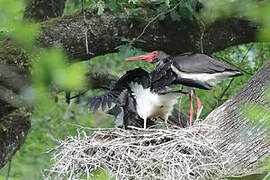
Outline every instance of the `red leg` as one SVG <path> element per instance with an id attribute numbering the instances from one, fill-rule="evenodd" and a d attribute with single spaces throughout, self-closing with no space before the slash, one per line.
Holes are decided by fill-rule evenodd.
<path id="1" fill-rule="evenodd" d="M 193 89 L 194 94 L 196 99 L 197 105 L 197 113 L 196 120 L 198 120 L 202 109 L 202 105 L 200 100 L 199 97 L 198 98 L 196 91 L 195 93 L 195 89 Z"/>
<path id="2" fill-rule="evenodd" d="M 190 103 L 190 120 L 189 125 L 192 126 L 193 116 L 193 109 L 192 96 L 192 90 L 189 95 Z"/>

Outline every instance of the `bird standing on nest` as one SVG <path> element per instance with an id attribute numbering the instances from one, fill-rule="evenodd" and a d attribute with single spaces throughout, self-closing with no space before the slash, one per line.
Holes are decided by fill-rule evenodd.
<path id="1" fill-rule="evenodd" d="M 154 51 L 154 52 L 144 55 L 134 57 L 126 58 L 127 61 L 135 61 L 144 60 L 154 64 L 156 68 L 151 74 L 152 80 L 154 82 L 159 82 L 159 85 L 163 83 L 159 81 L 166 81 L 168 82 L 162 82 L 168 85 L 175 84 L 181 84 L 190 87 L 189 91 L 190 107 L 190 126 L 192 125 L 193 117 L 193 113 L 192 94 L 194 93 L 197 103 L 197 119 L 199 118 L 202 108 L 201 102 L 199 98 L 196 93 L 194 88 L 198 88 L 207 90 L 211 90 L 213 86 L 214 86 L 222 80 L 230 77 L 234 77 L 244 75 L 241 71 L 236 68 L 217 60 L 210 57 L 204 54 L 192 53 L 186 53 L 174 56 L 168 56 L 162 51 Z"/>
<path id="2" fill-rule="evenodd" d="M 110 91 L 102 95 L 91 98 L 89 103 L 90 105 L 90 110 L 96 111 L 101 105 L 104 111 L 107 104 L 109 108 L 112 102 L 123 108 L 124 115 L 123 116 L 124 121 L 123 122 L 124 127 L 132 122 L 132 123 L 137 125 L 141 118 L 143 121 L 143 128 L 146 129 L 147 125 L 147 119 L 153 119 L 159 117 L 164 119 L 166 123 L 173 110 L 173 106 L 177 103 L 177 98 L 184 92 L 177 90 L 177 91 L 169 88 L 167 83 L 160 81 L 153 81 L 152 75 L 154 75 L 153 73 L 149 73 L 141 68 L 136 68 L 136 69 L 129 71 L 118 80 L 111 89 Z M 168 82 L 172 82 L 169 79 Z"/>

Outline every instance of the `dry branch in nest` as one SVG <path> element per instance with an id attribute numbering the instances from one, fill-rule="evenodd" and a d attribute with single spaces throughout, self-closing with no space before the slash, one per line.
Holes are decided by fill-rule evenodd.
<path id="1" fill-rule="evenodd" d="M 182 129 L 178 128 L 168 129 L 146 129 L 148 130 L 138 129 L 127 130 L 119 129 L 107 129 L 105 130 L 99 129 L 95 131 L 91 135 L 87 135 L 87 129 L 79 129 L 77 137 L 69 137 L 65 140 L 61 141 L 59 146 L 55 150 L 53 158 L 54 163 L 51 169 L 47 170 L 48 174 L 46 179 L 78 179 L 82 176 L 92 180 L 94 171 L 101 168 L 107 171 L 112 178 L 119 179 L 213 179 L 226 174 L 226 169 L 225 155 L 220 153 L 214 146 L 213 139 L 206 138 L 206 134 L 210 127 L 202 124 L 201 125 Z"/>

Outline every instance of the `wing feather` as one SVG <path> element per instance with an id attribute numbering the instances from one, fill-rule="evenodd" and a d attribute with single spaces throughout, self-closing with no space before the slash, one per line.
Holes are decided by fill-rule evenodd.
<path id="1" fill-rule="evenodd" d="M 211 57 L 204 54 L 194 53 L 195 54 L 189 53 L 184 53 L 186 54 L 181 54 L 176 56 L 170 57 L 168 59 L 173 62 L 174 66 L 181 71 L 191 73 L 214 73 L 228 71 L 233 71 L 240 72 L 240 70 L 221 61 L 215 59 Z"/>
<path id="2" fill-rule="evenodd" d="M 112 93 L 113 92 L 107 92 L 103 94 L 102 95 L 93 97 L 89 100 L 88 105 L 89 103 L 89 110 L 95 112 L 97 111 L 100 106 L 101 106 L 103 112 L 106 108 L 106 104 L 107 105 L 109 109 L 110 108 L 112 103 L 117 103 L 116 100 L 116 99 Z"/>

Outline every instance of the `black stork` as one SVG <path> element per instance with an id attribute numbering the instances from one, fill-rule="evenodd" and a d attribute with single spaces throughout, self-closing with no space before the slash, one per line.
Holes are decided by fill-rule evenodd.
<path id="1" fill-rule="evenodd" d="M 133 61 L 144 60 L 154 64 L 156 68 L 152 71 L 152 77 L 154 82 L 161 80 L 162 78 L 166 80 L 170 78 L 171 82 L 166 82 L 167 85 L 172 84 L 181 84 L 192 88 L 197 102 L 197 119 L 198 119 L 202 109 L 201 101 L 197 95 L 194 88 L 198 88 L 207 90 L 211 90 L 216 84 L 225 79 L 230 77 L 234 77 L 244 75 L 241 71 L 236 68 L 215 59 L 204 54 L 194 53 L 184 53 L 179 55 L 173 56 L 168 56 L 162 51 L 154 51 L 154 52 L 144 55 L 134 57 L 126 58 L 127 61 Z M 192 90 L 189 94 L 190 104 L 190 126 L 192 125 L 193 117 Z"/>
<path id="2" fill-rule="evenodd" d="M 130 124 L 128 121 L 133 119 L 127 115 L 130 114 L 135 117 L 136 121 L 140 121 L 140 119 L 143 119 L 143 126 L 145 130 L 147 126 L 147 119 L 153 119 L 159 117 L 164 119 L 166 123 L 173 110 L 173 106 L 177 103 L 177 98 L 183 93 L 182 91 L 170 89 L 166 84 L 162 82 L 161 84 L 158 82 L 152 81 L 151 75 L 154 73 L 149 73 L 141 68 L 136 68 L 136 69 L 126 72 L 113 86 L 110 91 L 102 95 L 91 98 L 89 103 L 90 105 L 90 110 L 96 111 L 101 105 L 103 111 L 107 105 L 110 109 L 111 103 L 115 103 L 118 106 L 123 108 L 123 125 Z M 136 125 L 136 122 L 132 123 Z"/>

